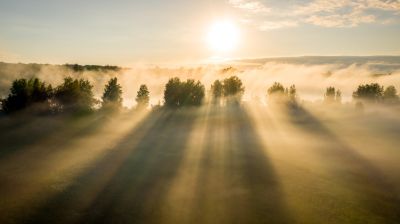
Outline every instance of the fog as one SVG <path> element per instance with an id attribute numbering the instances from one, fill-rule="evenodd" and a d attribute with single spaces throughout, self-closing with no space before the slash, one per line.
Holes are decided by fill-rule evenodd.
<path id="1" fill-rule="evenodd" d="M 400 61 L 399 57 L 389 58 L 373 58 L 369 60 L 356 58 L 341 58 L 334 60 L 330 58 L 319 57 L 307 60 L 302 58 L 268 60 L 255 62 L 246 60 L 223 64 L 217 64 L 161 67 L 157 66 L 134 65 L 128 68 L 124 68 L 119 71 L 89 71 L 75 72 L 63 66 L 45 65 L 0 64 L 0 95 L 6 95 L 13 79 L 36 76 L 55 86 L 61 83 L 64 77 L 69 76 L 88 79 L 93 84 L 96 97 L 100 98 L 106 83 L 111 77 L 118 77 L 123 88 L 124 106 L 131 108 L 135 103 L 136 92 L 141 84 L 146 84 L 150 89 L 151 105 L 162 103 L 162 98 L 164 87 L 169 78 L 176 77 L 183 79 L 191 78 L 201 81 L 209 91 L 211 83 L 218 79 L 222 79 L 236 74 L 243 82 L 246 89 L 244 100 L 260 99 L 265 102 L 266 90 L 275 82 L 281 82 L 285 86 L 296 85 L 300 99 L 307 101 L 315 101 L 322 100 L 325 89 L 330 86 L 340 89 L 345 102 L 350 102 L 353 91 L 361 84 L 376 82 L 384 86 L 393 85 L 400 89 Z M 329 59 L 336 63 L 328 63 Z"/>
<path id="2" fill-rule="evenodd" d="M 151 103 L 157 104 L 162 98 L 165 83 L 172 77 L 199 79 L 208 89 L 214 80 L 236 75 L 243 81 L 246 91 L 242 105 L 215 105 L 207 101 L 199 108 L 130 110 L 114 113 L 99 111 L 86 115 L 59 114 L 48 116 L 0 116 L 0 223 L 257 223 L 267 220 L 273 223 L 400 223 L 400 155 L 399 146 L 400 121 L 398 105 L 366 104 L 364 110 L 355 109 L 351 95 L 359 84 L 375 82 L 400 88 L 400 70 L 392 66 L 388 69 L 366 63 L 290 63 L 279 61 L 256 63 L 244 61 L 222 65 L 204 65 L 177 67 L 134 66 L 115 72 L 73 72 L 62 66 L 3 65 L 0 77 L 2 95 L 7 94 L 10 83 L 16 78 L 36 76 L 56 86 L 67 76 L 86 78 L 92 82 L 97 97 L 101 96 L 105 83 L 112 77 L 118 77 L 123 88 L 125 106 L 132 106 L 140 84 L 148 84 L 151 94 Z M 292 105 L 271 103 L 265 99 L 266 91 L 273 82 L 280 82 L 286 86 L 296 84 L 299 96 L 298 103 Z M 334 86 L 342 91 L 345 103 L 330 105 L 322 103 L 324 91 L 327 86 Z"/>

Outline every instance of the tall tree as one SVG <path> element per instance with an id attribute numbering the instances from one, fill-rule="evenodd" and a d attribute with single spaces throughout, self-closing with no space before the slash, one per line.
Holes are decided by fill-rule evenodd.
<path id="1" fill-rule="evenodd" d="M 150 99 L 149 95 L 150 93 L 146 85 L 141 85 L 137 93 L 136 100 L 138 107 L 144 108 L 148 106 L 149 104 Z"/>
<path id="2" fill-rule="evenodd" d="M 211 89 L 212 95 L 214 99 L 217 99 L 222 97 L 224 93 L 224 87 L 221 81 L 219 80 L 215 80 L 213 84 L 211 85 Z"/>
<path id="3" fill-rule="evenodd" d="M 116 77 L 111 79 L 110 79 L 108 83 L 106 84 L 102 98 L 103 104 L 102 106 L 105 108 L 120 108 L 122 105 L 122 88 L 120 84 L 118 84 L 118 81 Z"/>
<path id="4" fill-rule="evenodd" d="M 88 80 L 80 79 L 74 79 L 70 77 L 67 77 L 62 84 L 57 87 L 55 93 L 55 99 L 57 103 L 59 110 L 66 111 L 73 111 L 78 112 L 85 111 L 89 111 L 93 109 L 93 107 L 97 101 L 94 97 L 93 91 L 93 87 Z"/>

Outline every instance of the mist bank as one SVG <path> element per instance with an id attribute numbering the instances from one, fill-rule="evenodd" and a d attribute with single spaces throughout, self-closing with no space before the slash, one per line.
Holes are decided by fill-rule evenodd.
<path id="1" fill-rule="evenodd" d="M 386 86 L 393 85 L 400 89 L 400 57 L 394 56 L 370 57 L 308 57 L 286 58 L 255 59 L 230 62 L 223 64 L 207 64 L 199 65 L 166 67 L 137 65 L 129 68 L 90 70 L 86 69 L 76 69 L 63 65 L 18 64 L 0 63 L 0 96 L 5 97 L 8 93 L 12 81 L 18 78 L 26 78 L 37 77 L 55 86 L 59 85 L 65 77 L 82 78 L 89 80 L 94 86 L 93 90 L 96 97 L 100 98 L 105 85 L 110 78 L 117 77 L 122 86 L 124 105 L 131 108 L 135 103 L 135 97 L 140 85 L 144 84 L 148 86 L 150 93 L 150 103 L 154 105 L 162 101 L 165 84 L 173 77 L 179 77 L 183 80 L 191 78 L 202 82 L 208 91 L 212 83 L 217 79 L 223 79 L 236 74 L 243 82 L 245 89 L 244 100 L 249 101 L 254 99 L 265 101 L 268 87 L 277 81 L 287 86 L 296 85 L 299 98 L 306 101 L 318 101 L 323 99 L 325 89 L 329 86 L 333 86 L 341 91 L 344 103 L 352 100 L 352 94 L 358 85 L 373 82 Z"/>

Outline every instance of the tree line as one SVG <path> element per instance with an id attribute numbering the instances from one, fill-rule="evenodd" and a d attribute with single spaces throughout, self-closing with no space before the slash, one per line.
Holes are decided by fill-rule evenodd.
<path id="1" fill-rule="evenodd" d="M 99 108 L 103 110 L 117 110 L 122 108 L 122 88 L 117 78 L 111 78 L 105 86 L 101 99 L 102 100 L 98 100 L 94 97 L 93 86 L 87 79 L 75 79 L 71 77 L 66 77 L 60 85 L 53 87 L 38 78 L 24 79 L 18 79 L 13 81 L 11 86 L 9 95 L 4 99 L 0 99 L 2 113 L 11 114 L 28 108 L 32 111 L 41 112 L 61 113 L 66 112 L 87 112 Z M 198 80 L 190 79 L 183 81 L 176 77 L 171 79 L 166 83 L 164 91 L 164 106 L 171 108 L 175 108 L 191 106 L 201 106 L 205 97 L 205 86 Z M 211 100 L 215 104 L 221 104 L 221 102 L 232 103 L 240 103 L 245 90 L 243 83 L 237 76 L 232 76 L 223 80 L 215 80 L 211 86 L 210 91 Z M 383 103 L 392 104 L 399 103 L 399 97 L 395 86 L 389 86 L 385 88 L 377 83 L 359 85 L 353 93 L 353 99 L 359 102 Z M 272 86 L 267 89 L 267 99 L 271 102 L 278 102 L 289 103 L 293 105 L 297 104 L 297 90 L 295 84 L 285 88 L 281 83 L 275 82 Z M 146 85 L 142 84 L 137 92 L 136 100 L 137 104 L 137 108 L 145 108 L 149 106 L 150 96 L 150 91 Z M 324 102 L 328 104 L 341 103 L 342 97 L 341 91 L 332 86 L 325 89 Z"/>

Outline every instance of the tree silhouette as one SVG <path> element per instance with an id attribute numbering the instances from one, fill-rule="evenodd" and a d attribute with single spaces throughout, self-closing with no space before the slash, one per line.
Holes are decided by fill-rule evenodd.
<path id="1" fill-rule="evenodd" d="M 109 80 L 110 81 L 106 84 L 102 98 L 103 103 L 102 104 L 103 108 L 112 108 L 116 109 L 121 107 L 122 105 L 122 88 L 118 83 L 118 82 L 117 78 L 113 78 Z"/>
<path id="2" fill-rule="evenodd" d="M 336 103 L 341 104 L 342 102 L 342 94 L 340 90 L 337 90 L 336 93 L 336 98 L 335 99 Z"/>
<path id="3" fill-rule="evenodd" d="M 333 103 L 335 100 L 336 95 L 336 91 L 334 87 L 329 87 L 326 89 L 325 98 L 326 99 L 324 99 L 326 103 Z"/>
<path id="4" fill-rule="evenodd" d="M 225 97 L 227 97 L 228 102 L 236 102 L 236 103 L 240 102 L 245 90 L 245 89 L 241 80 L 236 76 L 232 76 L 223 80 L 223 92 Z"/>
<path id="5" fill-rule="evenodd" d="M 136 100 L 138 107 L 143 108 L 147 107 L 149 104 L 150 96 L 149 98 L 149 93 L 150 93 L 146 85 L 141 85 L 137 93 Z"/>
<path id="6" fill-rule="evenodd" d="M 297 90 L 294 84 L 293 86 L 292 84 L 289 88 L 285 88 L 281 83 L 275 82 L 274 82 L 272 86 L 267 90 L 268 95 L 268 99 L 273 103 L 290 103 L 293 107 L 297 102 Z"/>
<path id="7" fill-rule="evenodd" d="M 289 89 L 288 94 L 289 99 L 291 102 L 295 102 L 297 98 L 297 91 L 295 85 L 291 85 Z"/>
<path id="8" fill-rule="evenodd" d="M 11 113 L 28 108 L 29 107 L 35 106 L 35 109 L 42 111 L 46 110 L 46 111 L 50 110 L 50 100 L 53 91 L 51 85 L 47 85 L 45 82 L 41 81 L 37 78 L 32 78 L 28 80 L 26 79 L 18 79 L 13 81 L 12 85 L 10 89 L 10 93 L 7 98 L 2 101 L 2 110 L 6 113 Z"/>
<path id="9" fill-rule="evenodd" d="M 354 92 L 353 93 L 353 98 L 359 100 L 367 101 L 372 102 L 379 102 L 382 100 L 383 94 L 383 86 L 381 86 L 377 83 L 370 83 L 372 84 L 359 85 L 356 91 Z"/>
<path id="10" fill-rule="evenodd" d="M 385 103 L 398 103 L 399 101 L 399 96 L 397 95 L 397 91 L 395 87 L 392 85 L 390 86 L 388 86 L 383 93 L 383 98 Z"/>
<path id="11" fill-rule="evenodd" d="M 325 103 L 329 104 L 336 103 L 341 103 L 341 99 L 342 99 L 341 95 L 341 91 L 340 90 L 336 90 L 335 87 L 328 87 L 326 90 L 324 97 L 324 99 Z"/>
<path id="12" fill-rule="evenodd" d="M 170 79 L 166 85 L 165 89 L 164 94 L 165 105 L 170 107 L 193 106 L 199 106 L 202 102 L 205 94 L 205 90 L 204 86 L 198 81 L 193 80 L 189 79 L 185 82 L 181 82 L 179 78 L 175 77 Z"/>
<path id="13" fill-rule="evenodd" d="M 274 96 L 278 95 L 283 96 L 285 93 L 285 89 L 281 83 L 275 82 L 267 91 L 269 96 Z"/>
<path id="14" fill-rule="evenodd" d="M 221 98 L 224 94 L 224 87 L 221 81 L 219 80 L 215 80 L 213 84 L 211 85 L 211 89 L 213 98 L 217 99 Z"/>
<path id="15" fill-rule="evenodd" d="M 59 110 L 68 111 L 83 112 L 92 110 L 93 107 L 96 102 L 92 91 L 93 87 L 88 80 L 80 79 L 74 79 L 70 77 L 66 77 L 61 85 L 56 88 L 55 95 L 55 99 Z"/>

